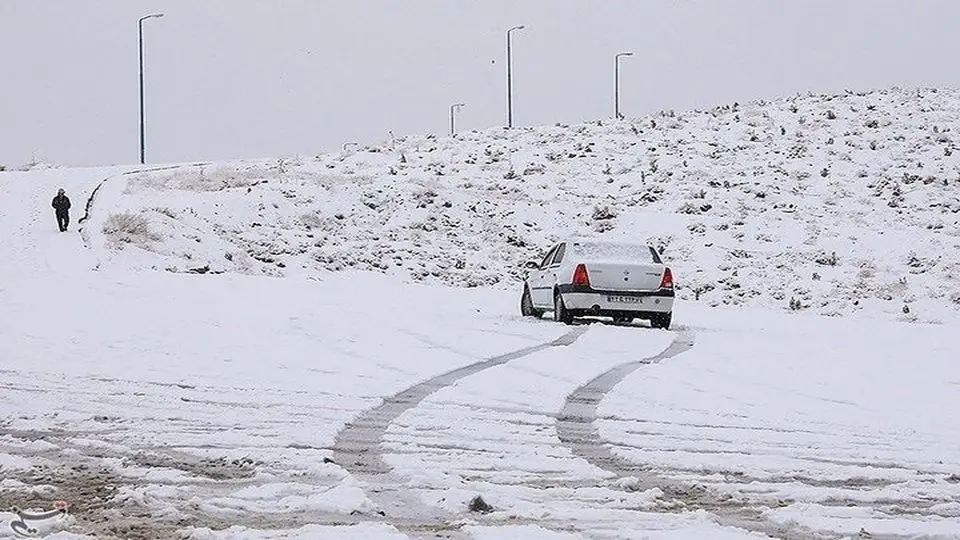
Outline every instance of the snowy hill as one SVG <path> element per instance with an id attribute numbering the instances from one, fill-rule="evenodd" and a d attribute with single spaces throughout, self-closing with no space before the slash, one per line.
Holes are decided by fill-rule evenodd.
<path id="1" fill-rule="evenodd" d="M 670 112 L 618 122 L 605 120 L 581 125 L 482 131 L 442 137 L 402 138 L 328 155 L 200 165 L 114 177 L 103 184 L 86 236 L 114 248 L 110 263 L 176 271 L 288 275 L 352 269 L 381 271 L 407 279 L 467 286 L 515 287 L 523 275 L 523 262 L 538 258 L 553 240 L 574 233 L 649 240 L 660 247 L 677 272 L 680 297 L 711 305 L 740 304 L 812 311 L 830 316 L 854 312 L 933 322 L 960 308 L 958 214 L 960 207 L 960 159 L 954 127 L 960 119 L 960 95 L 955 90 L 895 90 L 803 96 L 689 112 Z"/>
<path id="2" fill-rule="evenodd" d="M 960 524 L 960 416 L 951 415 L 960 381 L 956 350 L 954 217 L 956 173 L 950 131 L 955 94 L 890 92 L 864 96 L 816 97 L 601 125 L 476 133 L 453 139 L 409 139 L 316 159 L 0 172 L 0 373 L 0 539 L 17 537 L 28 526 L 52 538 L 230 539 L 243 538 L 406 539 L 779 538 L 958 538 Z M 684 285 L 673 330 L 650 329 L 646 323 L 561 325 L 520 316 L 516 303 L 520 264 L 562 233 L 650 238 L 665 250 Z M 74 227 L 59 233 L 49 203 L 60 186 L 74 199 Z M 944 318 L 939 326 L 818 314 L 858 311 L 874 316 Z"/>

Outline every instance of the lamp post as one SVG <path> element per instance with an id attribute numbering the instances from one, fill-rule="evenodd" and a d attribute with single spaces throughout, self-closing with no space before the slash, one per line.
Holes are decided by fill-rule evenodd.
<path id="1" fill-rule="evenodd" d="M 454 136 L 456 132 L 455 127 L 455 114 L 460 108 L 466 105 L 463 103 L 455 103 L 450 106 L 450 135 Z"/>
<path id="2" fill-rule="evenodd" d="M 143 64 L 143 21 L 152 18 L 158 18 L 163 17 L 162 12 L 141 17 L 138 22 L 139 58 L 139 86 L 140 108 L 140 163 L 145 164 L 145 149 L 144 136 L 145 132 L 144 107 L 144 87 Z"/>
<path id="3" fill-rule="evenodd" d="M 509 28 L 506 33 L 507 41 L 506 51 L 507 53 L 507 99 L 508 117 L 507 128 L 512 127 L 513 123 L 512 89 L 512 60 L 511 33 L 516 30 L 520 30 L 525 28 L 523 24 Z"/>
<path id="4" fill-rule="evenodd" d="M 615 55 L 615 118 L 618 120 L 622 118 L 620 111 L 620 57 L 633 56 L 633 52 L 622 52 Z"/>

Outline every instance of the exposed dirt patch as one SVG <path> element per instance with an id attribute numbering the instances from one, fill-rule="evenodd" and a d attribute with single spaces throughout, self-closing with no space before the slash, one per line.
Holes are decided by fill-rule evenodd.
<path id="1" fill-rule="evenodd" d="M 223 457 L 200 459 L 187 456 L 172 457 L 171 455 L 149 452 L 141 452 L 130 458 L 132 462 L 141 467 L 174 469 L 214 480 L 234 480 L 250 478 L 256 474 L 257 466 L 263 464 L 248 457 L 230 459 Z"/>
<path id="2" fill-rule="evenodd" d="M 72 532 L 106 539 L 119 538 L 127 540 L 155 540 L 179 538 L 176 525 L 163 523 L 151 518 L 148 509 L 118 501 L 117 496 L 119 488 L 131 482 L 107 467 L 83 464 L 63 465 L 53 466 L 39 465 L 27 471 L 14 471 L 6 473 L 6 479 L 15 480 L 23 485 L 0 487 L 0 508 L 9 509 L 13 507 L 51 509 L 58 500 L 66 501 L 69 505 L 68 513 L 76 520 L 66 529 Z"/>

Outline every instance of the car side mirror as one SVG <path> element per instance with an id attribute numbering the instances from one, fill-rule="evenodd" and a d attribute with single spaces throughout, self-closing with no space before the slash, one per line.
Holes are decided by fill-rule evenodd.
<path id="1" fill-rule="evenodd" d="M 539 268 L 540 264 L 538 261 L 528 261 L 525 263 L 525 267 L 529 269 L 535 269 Z"/>

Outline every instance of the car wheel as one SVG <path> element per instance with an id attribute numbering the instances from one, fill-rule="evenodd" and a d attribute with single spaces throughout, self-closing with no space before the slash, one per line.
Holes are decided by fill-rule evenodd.
<path id="1" fill-rule="evenodd" d="M 569 311 L 565 307 L 561 294 L 558 291 L 554 296 L 554 320 L 566 324 L 572 324 L 573 318 Z"/>
<path id="2" fill-rule="evenodd" d="M 543 312 L 534 308 L 529 288 L 525 287 L 520 304 L 521 312 L 522 316 L 538 318 L 542 316 Z"/>
<path id="3" fill-rule="evenodd" d="M 669 329 L 672 321 L 672 311 L 667 313 L 659 313 L 654 315 L 651 319 L 651 327 L 659 329 Z"/>

